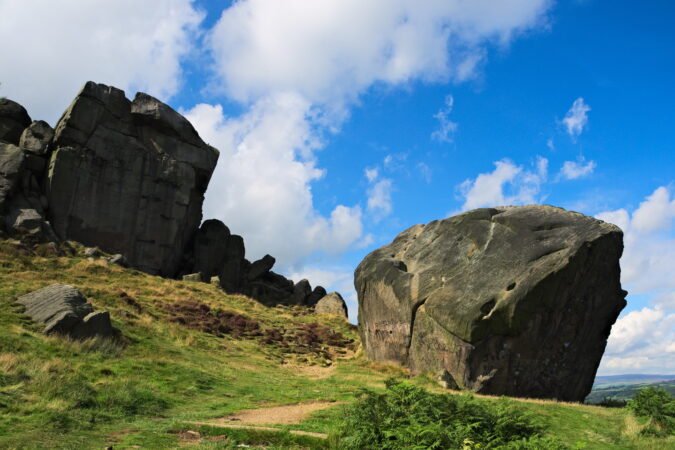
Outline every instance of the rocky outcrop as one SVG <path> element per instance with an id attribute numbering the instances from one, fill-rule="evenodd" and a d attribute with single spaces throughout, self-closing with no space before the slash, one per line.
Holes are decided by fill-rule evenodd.
<path id="1" fill-rule="evenodd" d="M 201 226 L 203 197 L 218 158 L 218 150 L 203 142 L 191 124 L 181 115 L 160 101 L 144 93 L 138 93 L 133 100 L 127 99 L 123 91 L 110 86 L 87 82 L 53 129 L 44 121 L 32 121 L 24 107 L 10 100 L 0 99 L 0 236 L 8 235 L 30 244 L 72 240 L 104 251 L 108 263 L 134 267 L 148 273 L 175 278 L 192 274 L 188 279 L 209 282 L 214 279 L 227 292 L 249 295 L 267 305 L 286 304 L 313 306 L 326 292 L 319 286 L 313 290 L 306 279 L 296 284 L 271 270 L 276 260 L 268 255 L 252 263 L 246 259 L 243 237 L 234 234 L 219 220 L 207 220 Z"/>
<path id="2" fill-rule="evenodd" d="M 612 326 L 625 304 L 626 292 L 621 289 L 619 261 L 623 247 L 621 230 L 613 225 L 556 207 L 534 206 L 478 209 L 452 218 L 414 226 L 398 235 L 392 243 L 369 254 L 354 272 L 359 302 L 359 325 L 366 355 L 373 360 L 398 362 L 417 372 L 448 373 L 455 385 L 482 393 L 582 401 L 590 390 Z"/>
<path id="3" fill-rule="evenodd" d="M 4 98 L 0 98 L 0 141 L 4 141 L 15 145 L 19 145 L 20 139 L 24 129 L 30 125 L 31 120 L 25 108 L 19 104 L 11 100 Z"/>
<path id="4" fill-rule="evenodd" d="M 336 292 L 332 292 L 319 300 L 315 307 L 315 314 L 330 314 L 339 316 L 348 319 L 348 312 L 346 304 L 344 300 L 340 294 Z"/>
<path id="5" fill-rule="evenodd" d="M 319 285 L 313 291 L 308 280 L 300 280 L 297 284 L 272 270 L 276 261 L 274 257 L 267 255 L 252 263 L 245 258 L 245 245 L 242 237 L 231 233 L 227 226 L 218 220 L 212 219 L 204 222 L 194 236 L 191 251 L 186 254 L 182 268 L 183 280 L 187 275 L 192 282 L 198 278 L 205 282 L 213 283 L 216 279 L 222 289 L 227 292 L 247 295 L 268 306 L 274 306 L 280 304 L 290 305 L 313 306 L 327 292 Z"/>
<path id="6" fill-rule="evenodd" d="M 56 234 L 63 239 L 72 239 L 87 245 L 96 245 L 107 252 L 123 254 L 131 265 L 149 273 L 175 277 L 183 255 L 184 248 L 201 222 L 203 196 L 218 157 L 217 150 L 203 142 L 188 121 L 168 106 L 145 94 L 139 93 L 132 102 L 126 98 L 122 90 L 90 82 L 83 88 L 56 126 L 47 178 L 46 190 L 50 208 L 49 217 Z"/>
<path id="7" fill-rule="evenodd" d="M 44 333 L 65 335 L 75 339 L 83 339 L 95 337 L 110 337 L 114 333 L 108 312 L 96 312 L 93 307 L 75 287 L 65 285 L 55 284 L 19 297 L 16 301 L 26 307 L 25 313 L 35 321 L 45 324 Z"/>

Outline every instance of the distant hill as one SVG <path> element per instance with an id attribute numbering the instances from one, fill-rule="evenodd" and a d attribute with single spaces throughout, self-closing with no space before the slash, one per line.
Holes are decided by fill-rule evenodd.
<path id="1" fill-rule="evenodd" d="M 610 380 L 598 380 L 596 377 L 596 384 L 591 392 L 585 399 L 585 403 L 590 404 L 597 404 L 608 398 L 619 400 L 628 400 L 632 398 L 638 390 L 650 386 L 665 390 L 675 396 L 675 376 L 643 375 L 622 375 L 613 377 L 597 377 L 600 378 L 613 378 Z"/>
<path id="2" fill-rule="evenodd" d="M 625 375 L 602 376 L 596 376 L 593 387 L 593 389 L 611 386 L 624 385 L 651 383 L 655 383 L 664 381 L 675 380 L 675 374 L 665 375 L 641 374 L 623 374 Z"/>

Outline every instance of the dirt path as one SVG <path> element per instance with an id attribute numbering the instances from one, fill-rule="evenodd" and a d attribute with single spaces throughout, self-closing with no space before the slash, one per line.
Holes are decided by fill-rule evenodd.
<path id="1" fill-rule="evenodd" d="M 255 409 L 243 410 L 237 414 L 214 420 L 215 424 L 231 424 L 234 422 L 241 425 L 256 425 L 269 424 L 282 425 L 297 424 L 303 421 L 312 413 L 316 411 L 328 408 L 337 404 L 337 402 L 313 402 L 309 403 L 304 403 Z"/>
<path id="2" fill-rule="evenodd" d="M 307 419 L 312 412 L 328 408 L 340 404 L 337 402 L 325 402 L 314 402 L 245 410 L 241 411 L 236 414 L 206 422 L 190 422 L 196 425 L 204 425 L 225 428 L 247 429 L 267 431 L 283 431 L 279 429 L 260 425 L 289 425 L 298 424 Z M 298 430 L 287 430 L 290 434 L 310 436 L 324 439 L 328 438 L 327 434 L 310 432 Z"/>

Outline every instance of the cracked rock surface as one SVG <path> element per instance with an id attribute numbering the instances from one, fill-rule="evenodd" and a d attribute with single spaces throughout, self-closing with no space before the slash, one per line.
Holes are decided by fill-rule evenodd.
<path id="1" fill-rule="evenodd" d="M 503 207 L 478 209 L 450 218 L 412 227 L 398 235 L 392 243 L 368 254 L 355 271 L 355 282 L 359 303 L 359 326 L 367 357 L 377 361 L 396 362 L 412 369 L 414 373 L 447 371 L 458 386 L 489 394 L 582 401 L 590 390 L 612 326 L 625 304 L 626 292 L 621 289 L 619 259 L 623 251 L 622 232 L 618 227 L 583 215 L 550 206 L 533 205 L 520 207 Z"/>

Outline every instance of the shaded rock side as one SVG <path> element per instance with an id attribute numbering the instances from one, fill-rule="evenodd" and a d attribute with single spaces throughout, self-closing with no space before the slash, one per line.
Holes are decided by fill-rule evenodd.
<path id="1" fill-rule="evenodd" d="M 99 336 L 106 337 L 114 335 L 108 312 L 95 312 L 93 307 L 75 287 L 65 285 L 55 284 L 19 297 L 16 302 L 26 306 L 25 313 L 35 321 L 45 324 L 44 333 L 49 334 L 55 333 L 69 336 L 77 339 L 81 339 Z"/>
<path id="2" fill-rule="evenodd" d="M 4 98 L 0 98 L 0 141 L 4 141 L 15 145 L 19 145 L 20 139 L 24 129 L 31 124 L 31 119 L 24 107 L 14 101 Z"/>
<path id="3" fill-rule="evenodd" d="M 315 307 L 315 314 L 331 314 L 346 318 L 348 317 L 348 310 L 345 301 L 339 293 L 335 292 L 331 292 L 318 301 Z"/>
<path id="4" fill-rule="evenodd" d="M 123 254 L 132 266 L 149 273 L 172 277 L 176 275 L 186 246 L 201 222 L 203 196 L 218 158 L 218 151 L 203 142 L 190 123 L 173 109 L 150 96 L 140 93 L 130 102 L 122 90 L 88 81 L 57 124 L 50 148 L 52 152 L 47 175 L 46 191 L 49 205 L 49 217 L 54 230 L 60 238 L 75 240 L 90 246 L 97 245 L 106 252 Z"/>
<path id="5" fill-rule="evenodd" d="M 626 292 L 621 289 L 619 259 L 623 251 L 622 232 L 618 227 L 580 214 L 549 206 L 533 206 L 478 209 L 447 219 L 414 226 L 398 235 L 392 243 L 369 254 L 356 269 L 355 282 L 359 303 L 359 326 L 367 357 L 374 360 L 398 362 L 417 372 L 446 372 L 458 386 L 489 394 L 582 401 L 590 390 L 612 326 L 625 304 Z"/>

